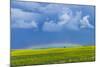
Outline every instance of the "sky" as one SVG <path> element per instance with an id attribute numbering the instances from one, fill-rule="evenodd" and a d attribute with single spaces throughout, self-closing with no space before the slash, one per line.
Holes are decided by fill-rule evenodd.
<path id="1" fill-rule="evenodd" d="M 95 7 L 90 5 L 82 5 L 66 4 L 50 3 L 36 2 L 12 1 L 11 4 L 11 48 L 14 49 L 20 49 L 31 48 L 40 47 L 38 48 L 45 47 L 55 47 L 60 46 L 58 47 L 67 46 L 69 44 L 75 45 L 73 44 L 86 45 L 95 45 Z"/>

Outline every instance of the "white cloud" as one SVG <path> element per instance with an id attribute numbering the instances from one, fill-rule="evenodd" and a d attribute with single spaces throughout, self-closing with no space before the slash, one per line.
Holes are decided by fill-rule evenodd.
<path id="1" fill-rule="evenodd" d="M 64 29 L 71 30 L 75 30 L 75 31 L 79 30 L 83 28 L 93 28 L 93 24 L 92 26 L 89 22 L 89 18 L 88 20 L 89 16 L 84 16 L 82 19 L 82 12 L 81 11 L 77 11 L 75 15 L 69 14 L 67 14 L 67 12 L 64 13 L 60 16 L 59 16 L 58 20 L 60 21 L 56 22 L 55 22 L 52 20 L 45 22 L 43 28 L 44 31 L 55 32 L 60 31 Z"/>
<path id="2" fill-rule="evenodd" d="M 41 7 L 42 6 L 38 3 L 34 2 L 24 2 L 18 1 L 15 1 L 11 2 L 11 5 L 14 5 L 12 6 L 16 8 L 16 5 L 19 9 L 23 9 L 29 11 L 34 11 Z"/>
<path id="3" fill-rule="evenodd" d="M 59 5 L 55 4 L 49 4 L 45 6 L 40 8 L 40 11 L 44 13 L 49 13 L 47 14 L 55 13 L 53 14 L 57 13 L 58 10 L 58 13 L 60 9 L 58 9 L 59 7 Z"/>
<path id="4" fill-rule="evenodd" d="M 60 13 L 58 20 L 59 18 L 59 22 L 58 23 L 62 25 L 67 24 L 65 23 L 69 23 L 69 22 L 72 18 L 72 11 L 68 8 L 66 8 L 66 10 L 61 12 L 61 15 Z M 62 9 L 64 9 L 63 7 Z"/>
<path id="5" fill-rule="evenodd" d="M 68 12 L 69 10 L 68 6 L 69 7 L 68 5 L 60 4 L 45 4 L 45 5 L 38 2 L 23 2 L 20 1 L 16 2 L 12 2 L 11 6 L 12 5 L 11 7 L 18 8 L 24 10 L 34 12 L 39 11 L 37 12 L 41 12 L 45 14 L 58 14 L 62 12 L 63 11 L 64 11 Z M 17 6 L 18 7 L 16 7 L 16 6 Z"/>
<path id="6" fill-rule="evenodd" d="M 94 27 L 91 23 L 90 25 L 89 19 L 89 15 L 85 16 L 81 19 L 83 20 L 80 20 L 81 25 L 80 28 L 94 28 Z"/>
<path id="7" fill-rule="evenodd" d="M 46 31 L 52 32 L 59 31 L 63 29 L 63 25 L 67 23 L 68 23 L 69 19 L 70 21 L 70 17 L 67 13 L 63 13 L 62 11 L 62 15 L 61 13 L 58 19 L 59 19 L 59 22 L 56 23 L 52 20 L 44 22 L 43 30 Z"/>
<path id="8" fill-rule="evenodd" d="M 82 15 L 81 11 L 77 11 L 79 12 L 76 12 L 76 15 L 71 17 L 70 21 L 68 21 L 70 22 L 65 25 L 67 29 L 72 30 L 79 30 L 80 20 Z"/>
<path id="9" fill-rule="evenodd" d="M 34 14 L 27 12 L 22 11 L 24 10 L 12 8 L 11 11 L 11 16 L 13 20 L 14 20 L 18 19 L 16 20 L 21 19 L 26 20 L 30 18 L 31 19 L 32 19 L 32 15 Z"/>
<path id="10" fill-rule="evenodd" d="M 44 23 L 43 30 L 50 31 L 48 32 L 54 31 L 52 32 L 56 31 L 60 31 L 64 29 L 73 30 L 79 30 L 79 26 L 82 13 L 80 11 L 76 12 L 76 15 L 74 16 L 73 17 L 72 12 L 68 14 L 68 12 L 66 12 L 64 13 L 63 11 L 62 15 L 60 15 L 58 19 L 59 21 L 55 23 L 54 21 L 49 21 Z"/>
<path id="11" fill-rule="evenodd" d="M 36 21 L 36 19 L 38 16 L 38 14 L 28 12 L 22 11 L 24 10 L 12 8 L 11 11 L 11 20 L 12 20 L 11 24 L 12 28 L 38 28 Z"/>
<path id="12" fill-rule="evenodd" d="M 26 22 L 22 20 L 19 20 L 11 25 L 13 26 L 11 27 L 16 28 L 38 28 L 37 24 L 35 24 L 37 23 L 33 21 L 31 22 Z"/>
<path id="13" fill-rule="evenodd" d="M 93 28 L 93 24 L 92 26 L 89 22 L 89 19 L 84 16 L 82 19 L 82 12 L 80 11 L 79 10 L 74 12 L 75 11 L 73 11 L 65 5 L 62 5 L 58 4 L 60 5 L 56 4 L 49 4 L 44 7 L 41 8 L 43 9 L 39 9 L 42 11 L 47 14 L 53 15 L 51 14 L 57 14 L 58 15 L 58 19 L 59 21 L 55 23 L 56 22 L 52 21 L 52 24 L 51 26 L 51 23 L 48 22 L 47 26 L 48 25 L 49 26 L 45 28 L 48 28 L 48 32 L 50 28 L 50 31 L 51 31 L 52 28 L 53 30 L 52 31 L 55 31 L 56 31 L 57 28 L 57 31 L 59 30 L 61 30 L 65 28 L 71 30 L 81 30 L 79 29 L 84 28 L 82 27 L 87 25 L 87 28 Z M 55 28 L 55 29 L 54 28 L 54 27 L 51 27 L 52 26 L 54 25 L 55 27 Z M 51 19 L 50 21 L 51 22 Z"/>
<path id="14" fill-rule="evenodd" d="M 37 13 L 32 12 L 28 12 L 24 11 L 21 9 L 15 8 L 11 8 L 11 18 L 14 20 L 18 19 L 16 20 L 20 19 L 25 20 L 37 20 L 41 15 Z"/>
<path id="15" fill-rule="evenodd" d="M 60 5 L 56 4 L 50 4 L 42 5 L 39 3 L 32 3 L 18 2 L 17 6 L 18 5 L 20 6 L 19 9 L 15 8 L 13 8 L 11 9 L 12 17 L 11 16 L 13 23 L 12 22 L 13 27 L 18 28 L 18 27 L 21 28 L 38 28 L 37 24 L 41 22 L 40 21 L 39 18 L 42 19 L 46 19 L 50 14 L 50 18 L 51 16 L 55 16 L 54 19 L 56 16 L 56 20 L 59 20 L 57 21 L 52 20 L 52 19 L 48 21 L 44 21 L 43 24 L 43 31 L 47 31 L 51 32 L 60 31 L 64 29 L 71 30 L 79 30 L 83 28 L 93 28 L 94 26 L 90 24 L 89 20 L 88 18 L 90 17 L 86 16 L 82 17 L 82 12 L 80 11 L 74 11 L 76 12 L 72 11 L 69 7 L 68 9 L 69 6 L 58 4 Z M 30 10 L 33 12 L 25 12 L 28 10 Z M 39 11 L 40 13 L 36 13 Z M 37 19 L 39 22 L 37 23 Z M 25 9 L 26 11 L 24 11 Z M 39 14 L 41 13 L 41 15 Z M 46 17 L 43 17 L 44 16 Z"/>
<path id="16" fill-rule="evenodd" d="M 62 27 L 53 21 L 47 21 L 44 23 L 43 30 L 44 31 L 52 32 L 59 31 L 60 31 Z"/>
<path id="17" fill-rule="evenodd" d="M 66 5 L 60 4 L 48 4 L 39 8 L 39 11 L 43 13 L 43 14 L 54 15 L 54 14 L 57 15 L 61 13 L 63 12 L 61 11 L 66 12 L 70 11 L 69 10 L 69 9 Z"/>

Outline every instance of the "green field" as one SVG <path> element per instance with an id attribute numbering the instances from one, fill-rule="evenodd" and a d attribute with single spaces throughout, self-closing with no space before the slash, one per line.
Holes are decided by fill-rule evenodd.
<path id="1" fill-rule="evenodd" d="M 31 65 L 50 64 L 66 63 L 77 62 L 88 62 L 95 61 L 95 46 L 82 46 L 80 47 L 65 48 L 54 48 L 40 49 L 27 49 L 13 50 L 11 52 L 11 66 L 13 67 L 18 66 Z"/>

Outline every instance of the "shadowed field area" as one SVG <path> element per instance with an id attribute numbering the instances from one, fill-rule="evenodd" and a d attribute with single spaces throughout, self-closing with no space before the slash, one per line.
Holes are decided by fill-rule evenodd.
<path id="1" fill-rule="evenodd" d="M 13 67 L 18 66 L 31 65 L 50 64 L 66 63 L 79 62 L 88 62 L 95 61 L 95 46 L 81 46 L 81 47 L 63 48 L 52 48 L 38 49 L 27 49 L 13 50 L 11 52 L 11 64 Z"/>

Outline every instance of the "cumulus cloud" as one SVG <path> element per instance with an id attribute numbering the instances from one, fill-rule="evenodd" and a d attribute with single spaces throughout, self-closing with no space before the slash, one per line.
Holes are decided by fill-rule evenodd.
<path id="1" fill-rule="evenodd" d="M 40 7 L 40 9 L 39 10 L 44 13 L 47 14 L 57 14 L 61 12 L 66 10 L 66 6 L 65 5 L 57 4 L 47 4 L 46 6 Z"/>
<path id="2" fill-rule="evenodd" d="M 15 19 L 19 20 L 18 19 L 28 20 L 32 19 L 32 15 L 34 14 L 27 12 L 22 11 L 24 10 L 12 8 L 11 11 L 11 16 L 12 20 L 17 20 Z"/>
<path id="3" fill-rule="evenodd" d="M 11 25 L 13 26 L 11 27 L 16 28 L 37 28 L 38 27 L 36 23 L 37 22 L 31 21 L 33 22 L 26 22 L 22 20 L 19 20 Z"/>
<path id="4" fill-rule="evenodd" d="M 72 16 L 69 22 L 70 23 L 68 23 L 65 25 L 67 29 L 72 30 L 79 30 L 80 18 L 81 20 L 82 15 L 81 11 L 77 11 L 75 16 Z"/>
<path id="5" fill-rule="evenodd" d="M 83 16 L 82 18 L 82 12 L 81 11 L 77 11 L 75 15 L 72 15 L 72 11 L 69 15 L 67 12 L 63 13 L 60 17 L 59 15 L 58 21 L 59 20 L 58 22 L 51 21 L 51 20 L 47 22 L 44 23 L 43 30 L 51 32 L 58 31 L 60 31 L 64 29 L 77 31 L 78 30 L 79 30 L 83 28 L 94 28 L 94 26 L 89 23 L 89 18 L 88 20 L 89 16 Z"/>
<path id="6" fill-rule="evenodd" d="M 64 25 L 68 23 L 69 23 L 69 21 L 71 18 L 70 14 L 69 16 L 68 13 L 64 13 L 60 16 L 59 16 L 58 20 L 60 21 L 56 22 L 55 22 L 52 20 L 44 22 L 43 30 L 46 31 L 52 32 L 57 31 L 61 31 L 62 30 Z"/>
<path id="7" fill-rule="evenodd" d="M 33 20 L 31 19 L 36 20 L 41 16 L 41 15 L 37 13 L 24 11 L 24 10 L 16 8 L 11 8 L 11 17 L 13 20 L 18 19 L 29 20 Z"/>
<path id="8" fill-rule="evenodd" d="M 83 20 L 80 20 L 81 25 L 80 28 L 94 28 L 94 27 L 91 23 L 90 25 L 89 19 L 89 15 L 85 16 L 81 19 Z"/>
<path id="9" fill-rule="evenodd" d="M 81 8 L 79 7 L 75 8 L 75 10 L 74 12 L 71 8 L 70 9 L 68 5 L 56 4 L 46 4 L 27 2 L 13 2 L 11 11 L 12 15 L 12 27 L 19 28 L 17 27 L 22 28 L 38 28 L 38 24 L 41 25 L 43 25 L 42 28 L 43 31 L 47 31 L 52 32 L 61 31 L 65 29 L 68 30 L 76 30 L 74 31 L 79 30 L 85 28 L 93 28 L 95 27 L 91 24 L 90 24 L 89 20 L 89 16 L 88 15 L 84 16 L 81 14 L 83 14 L 82 12 L 84 11 L 76 10 L 77 9 Z M 46 18 L 48 18 L 51 20 L 47 20 L 45 21 Z"/>
<path id="10" fill-rule="evenodd" d="M 71 13 L 68 12 L 68 13 L 66 12 L 62 14 L 61 16 L 60 15 L 58 19 L 59 21 L 58 22 L 54 22 L 54 21 L 46 22 L 44 23 L 44 27 L 43 30 L 50 31 L 51 32 L 51 31 L 60 31 L 64 29 L 68 29 L 68 30 L 79 30 L 80 19 L 81 19 L 81 12 L 80 11 L 76 12 L 76 15 L 75 16 L 72 16 L 72 12 Z M 69 13 L 69 14 L 68 14 Z"/>
<path id="11" fill-rule="evenodd" d="M 36 19 L 38 16 L 38 14 L 28 12 L 22 11 L 24 10 L 12 8 L 11 11 L 11 17 L 12 23 L 11 24 L 13 25 L 10 25 L 14 28 L 38 28 L 36 21 Z"/>
<path id="12" fill-rule="evenodd" d="M 12 4 L 11 4 L 13 8 L 17 8 L 28 11 L 34 12 L 38 11 L 36 12 L 42 12 L 44 14 L 58 14 L 63 11 L 68 11 L 66 12 L 70 11 L 68 10 L 66 5 L 60 4 L 45 4 L 44 6 L 44 3 L 34 2 L 26 2 L 16 1 L 18 2 L 14 1 L 16 2 L 12 2 Z"/>
<path id="13" fill-rule="evenodd" d="M 63 25 L 69 23 L 70 19 L 71 21 L 72 15 L 72 11 L 69 9 L 68 8 L 66 12 L 64 11 L 61 12 L 63 13 L 59 16 L 58 20 L 59 18 L 59 20 L 58 24 L 61 25 Z"/>
<path id="14" fill-rule="evenodd" d="M 59 31 L 61 30 L 62 26 L 58 25 L 58 24 L 51 20 L 52 21 L 47 21 L 44 23 L 43 30 L 44 31 L 52 32 Z"/>
<path id="15" fill-rule="evenodd" d="M 12 0 L 11 5 L 13 8 L 17 8 L 22 9 L 28 11 L 35 11 L 39 8 L 41 7 L 40 3 L 32 2 L 27 2 L 17 1 L 13 1 Z"/>

